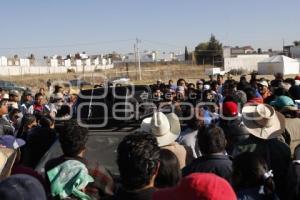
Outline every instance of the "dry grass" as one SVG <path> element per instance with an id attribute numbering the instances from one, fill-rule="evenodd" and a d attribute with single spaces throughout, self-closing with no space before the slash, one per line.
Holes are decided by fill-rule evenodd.
<path id="1" fill-rule="evenodd" d="M 148 84 L 156 82 L 156 80 L 160 79 L 165 82 L 171 79 L 175 81 L 180 78 L 184 78 L 189 82 L 194 82 L 201 78 L 207 79 L 208 77 L 204 73 L 206 66 L 188 65 L 159 65 L 155 66 L 146 66 L 142 67 L 142 80 L 138 80 L 139 76 L 138 71 L 136 66 L 123 67 L 119 67 L 112 69 L 90 73 L 86 73 L 84 79 L 88 81 L 96 84 L 102 82 L 104 78 L 109 79 L 116 77 L 129 77 L 131 81 L 137 84 Z M 65 74 L 56 74 L 34 75 L 15 76 L 7 77 L 2 76 L 0 79 L 7 80 L 29 87 L 34 91 L 41 87 L 46 88 L 46 83 L 48 79 L 55 80 L 66 81 L 74 79 L 77 77 L 83 77 L 83 74 L 70 73 Z M 258 78 L 263 77 L 270 80 L 274 78 L 272 75 L 265 75 L 263 76 L 258 76 Z M 234 80 L 239 80 L 239 76 L 234 76 Z M 249 81 L 250 77 L 248 74 L 247 78 Z M 289 77 L 294 77 L 294 75 L 290 75 Z"/>

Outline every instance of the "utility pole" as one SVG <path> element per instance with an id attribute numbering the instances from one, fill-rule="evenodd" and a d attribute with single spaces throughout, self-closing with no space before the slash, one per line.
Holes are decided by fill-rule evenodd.
<path id="1" fill-rule="evenodd" d="M 139 75 L 139 80 L 142 80 L 141 72 L 141 68 L 140 55 L 138 44 L 141 43 L 141 39 L 140 41 L 137 37 L 136 40 L 136 47 L 138 59 L 138 63 Z"/>
<path id="2" fill-rule="evenodd" d="M 136 71 L 136 79 L 138 79 L 138 72 L 137 67 L 138 69 L 137 62 L 137 54 L 136 49 L 136 45 L 134 42 L 134 60 Z"/>
<path id="3" fill-rule="evenodd" d="M 284 38 L 282 39 L 283 45 L 282 43 L 283 47 L 283 51 L 282 49 L 283 55 L 285 55 L 286 57 L 285 46 L 285 42 Z"/>

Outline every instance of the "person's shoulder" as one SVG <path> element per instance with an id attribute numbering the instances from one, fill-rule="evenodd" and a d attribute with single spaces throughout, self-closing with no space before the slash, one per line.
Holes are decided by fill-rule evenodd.
<path id="1" fill-rule="evenodd" d="M 0 125 L 9 125 L 7 124 L 11 125 L 9 123 L 5 118 L 1 117 L 0 118 Z"/>
<path id="2" fill-rule="evenodd" d="M 115 196 L 106 196 L 108 197 L 103 197 L 102 200 L 117 200 L 119 199 Z"/>
<path id="3" fill-rule="evenodd" d="M 281 150 L 286 152 L 290 154 L 291 153 L 290 150 L 289 146 L 284 142 L 283 142 L 277 138 L 275 138 L 267 140 L 268 145 L 269 143 L 269 148 L 272 148 L 277 150 L 281 149 Z"/>
<path id="4" fill-rule="evenodd" d="M 52 169 L 65 161 L 64 157 L 63 156 L 59 156 L 59 157 L 54 158 L 47 161 L 45 165 L 45 172 L 46 172 Z"/>
<path id="5" fill-rule="evenodd" d="M 196 159 L 198 161 L 195 161 L 201 164 L 202 163 L 208 162 L 215 163 L 215 162 L 217 163 L 221 162 L 225 164 L 228 163 L 226 164 L 231 164 L 232 162 L 232 160 L 230 156 L 226 155 L 204 155 L 206 156 L 202 156 Z"/>
<path id="6" fill-rule="evenodd" d="M 41 133 L 41 128 L 38 126 L 34 128 L 29 131 L 28 135 L 28 139 L 34 138 L 39 135 L 40 131 Z"/>
<path id="7" fill-rule="evenodd" d="M 251 189 L 246 189 L 238 191 L 237 192 L 237 196 L 238 200 L 262 200 L 263 198 L 263 196 L 259 194 L 259 188 L 249 188 Z"/>
<path id="8" fill-rule="evenodd" d="M 173 150 L 177 152 L 179 151 L 182 152 L 186 152 L 186 149 L 184 145 L 178 143 L 178 142 L 174 142 L 169 145 L 165 147 L 167 148 L 165 149 L 168 149 L 172 151 Z"/>

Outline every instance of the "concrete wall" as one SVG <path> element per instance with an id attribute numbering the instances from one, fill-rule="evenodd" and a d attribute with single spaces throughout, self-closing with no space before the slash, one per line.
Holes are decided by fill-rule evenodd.
<path id="1" fill-rule="evenodd" d="M 53 67 L 49 66 L 0 66 L 0 75 L 5 76 L 14 76 L 32 74 L 50 74 L 63 73 L 67 73 L 68 68 L 69 69 L 74 69 L 76 73 L 77 72 L 82 72 L 83 70 L 83 66 L 68 67 L 62 66 Z M 89 66 L 85 66 L 85 72 L 92 72 L 96 69 L 103 69 L 101 70 L 110 69 L 114 67 L 113 63 L 112 65 L 107 65 Z"/>
<path id="2" fill-rule="evenodd" d="M 245 70 L 249 72 L 256 71 L 258 70 L 258 62 L 260 62 L 265 59 L 269 57 L 269 55 L 261 54 L 263 55 L 254 54 L 256 55 L 239 55 L 236 57 L 228 58 L 224 58 L 224 68 L 226 72 L 227 72 L 234 69 L 241 69 Z"/>
<path id="3" fill-rule="evenodd" d="M 2 56 L 0 58 L 0 66 L 7 66 L 8 65 L 8 61 L 6 57 Z"/>

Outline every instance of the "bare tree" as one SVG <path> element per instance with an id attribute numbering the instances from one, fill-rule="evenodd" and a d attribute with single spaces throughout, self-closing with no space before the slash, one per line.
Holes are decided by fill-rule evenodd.
<path id="1" fill-rule="evenodd" d="M 300 39 L 299 41 L 295 41 L 293 42 L 295 46 L 300 46 Z"/>

